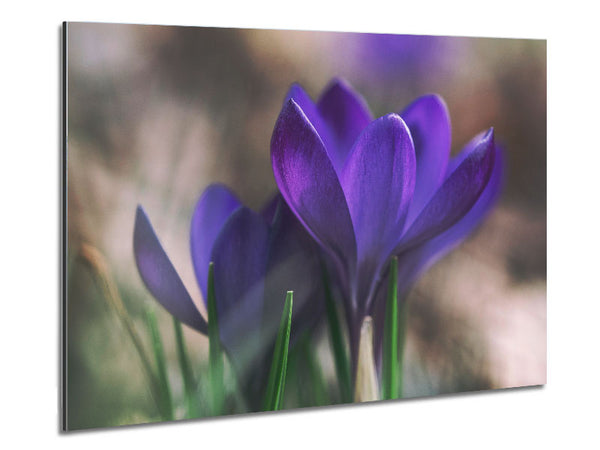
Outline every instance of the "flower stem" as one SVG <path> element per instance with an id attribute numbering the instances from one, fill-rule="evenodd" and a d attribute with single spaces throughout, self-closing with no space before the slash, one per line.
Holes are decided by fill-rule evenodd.
<path id="1" fill-rule="evenodd" d="M 373 322 L 371 316 L 366 316 L 362 323 L 361 328 L 356 379 L 354 399 L 357 402 L 366 402 L 379 400 L 379 390 L 373 352 Z"/>

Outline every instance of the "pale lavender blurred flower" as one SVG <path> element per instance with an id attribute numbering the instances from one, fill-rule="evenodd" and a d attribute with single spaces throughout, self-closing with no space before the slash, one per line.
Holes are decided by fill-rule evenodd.
<path id="1" fill-rule="evenodd" d="M 231 191 L 223 185 L 215 184 L 207 188 L 196 205 L 191 224 L 190 248 L 197 280 L 206 302 L 209 263 L 214 261 L 215 300 L 221 341 L 237 374 L 251 407 L 258 411 L 267 378 L 266 374 L 277 328 L 287 291 L 294 290 L 294 306 L 292 322 L 292 339 L 296 339 L 300 334 L 319 320 L 323 311 L 320 280 L 320 264 L 316 245 L 277 194 L 259 214 L 243 206 Z M 164 308 L 180 321 L 206 335 L 208 323 L 199 312 L 160 243 L 142 206 L 137 208 L 134 234 L 134 253 L 139 272 L 148 289 Z"/>

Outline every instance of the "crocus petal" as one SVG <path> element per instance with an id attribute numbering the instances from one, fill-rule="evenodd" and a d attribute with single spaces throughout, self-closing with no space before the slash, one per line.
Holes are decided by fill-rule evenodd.
<path id="1" fill-rule="evenodd" d="M 504 171 L 504 159 L 502 147 L 496 145 L 494 150 L 495 154 L 494 161 L 494 166 L 489 180 L 483 192 L 475 204 L 464 217 L 442 234 L 430 242 L 433 247 L 437 247 L 437 254 L 441 249 L 451 248 L 457 243 L 461 241 L 469 235 L 478 224 L 480 224 L 490 211 L 497 201 L 502 188 Z M 468 152 L 469 148 L 468 146 L 461 153 Z M 461 154 L 459 154 L 455 159 L 461 158 Z"/>
<path id="2" fill-rule="evenodd" d="M 292 319 L 291 345 L 308 329 L 317 323 L 322 317 L 324 309 L 323 287 L 322 283 L 319 247 L 313 238 L 309 235 L 280 195 L 279 202 L 270 235 L 270 243 L 265 292 L 265 303 L 262 330 L 270 337 L 274 339 L 279 323 L 286 292 L 290 290 L 294 292 L 294 303 Z"/>
<path id="3" fill-rule="evenodd" d="M 184 285 L 160 243 L 143 208 L 139 205 L 136 212 L 134 231 L 134 254 L 139 273 L 147 288 L 165 309 L 181 322 L 205 334 L 207 333 L 207 323 L 197 309 Z"/>
<path id="4" fill-rule="evenodd" d="M 448 177 L 412 224 L 410 224 L 395 251 L 397 254 L 436 236 L 451 227 L 467 213 L 479 198 L 489 180 L 494 165 L 495 149 L 493 134 L 493 129 L 490 129 L 479 143 L 464 159 L 460 164 Z"/>
<path id="5" fill-rule="evenodd" d="M 234 194 L 226 186 L 219 184 L 212 184 L 204 191 L 196 205 L 191 222 L 190 243 L 192 259 L 197 280 L 206 302 L 208 268 L 210 261 L 210 257 L 214 242 L 226 221 L 241 204 Z"/>
<path id="6" fill-rule="evenodd" d="M 284 101 L 284 108 L 291 98 L 300 108 L 314 128 L 324 144 L 326 149 L 334 146 L 335 142 L 326 122 L 322 118 L 317 106 L 313 101 L 308 94 L 299 84 L 295 83 L 290 88 Z"/>
<path id="7" fill-rule="evenodd" d="M 263 218 L 268 225 L 272 224 L 275 218 L 279 205 L 282 200 L 281 194 L 277 193 L 269 200 L 264 204 L 260 211 L 260 213 Z"/>
<path id="8" fill-rule="evenodd" d="M 224 225 L 214 244 L 211 256 L 214 266 L 215 299 L 221 340 L 240 376 L 246 371 L 261 350 L 260 329 L 264 291 L 264 279 L 268 254 L 268 227 L 260 215 L 245 207 L 240 207 L 232 214 Z"/>
<path id="9" fill-rule="evenodd" d="M 410 133 L 404 121 L 396 114 L 389 114 L 371 123 L 358 138 L 350 154 L 342 171 L 340 180 L 350 212 L 356 237 L 359 261 L 369 258 L 375 260 L 385 260 L 401 233 L 415 185 L 415 153 Z"/>
<path id="10" fill-rule="evenodd" d="M 436 237 L 401 256 L 402 263 L 399 267 L 399 285 L 408 290 L 420 274 L 464 240 L 484 219 L 498 200 L 502 185 L 504 168 L 503 153 L 500 147 L 496 146 L 494 164 L 491 176 L 483 192 L 477 201 L 465 216 L 447 230 Z"/>
<path id="11" fill-rule="evenodd" d="M 326 143 L 328 153 L 336 171 L 339 174 L 354 143 L 360 134 L 372 120 L 372 116 L 364 99 L 342 80 L 335 79 L 319 99 L 317 106 L 321 118 L 329 128 L 332 143 Z"/>
<path id="12" fill-rule="evenodd" d="M 413 199 L 410 207 L 408 221 L 411 222 L 421 211 L 425 205 L 443 182 L 449 157 L 451 142 L 451 130 L 448 110 L 443 100 L 438 95 L 426 95 L 417 99 L 406 108 L 401 114 L 410 131 L 414 143 L 417 162 L 416 169 L 416 184 Z"/>
<path id="13" fill-rule="evenodd" d="M 498 200 L 503 181 L 504 165 L 504 159 L 502 149 L 496 145 L 494 167 L 490 179 L 483 192 L 475 204 L 463 218 L 443 233 L 433 239 L 399 255 L 398 274 L 398 297 L 400 301 L 404 301 L 406 296 L 419 276 L 461 242 L 484 220 Z M 373 315 L 375 324 L 374 348 L 378 367 L 380 366 L 383 337 L 383 330 L 385 319 L 385 306 L 388 282 L 388 272 L 386 271 L 376 295 Z M 472 140 L 454 160 L 463 160 L 464 153 L 469 153 L 475 146 Z M 477 141 L 482 140 L 480 135 Z"/>
<path id="14" fill-rule="evenodd" d="M 308 231 L 319 243 L 341 262 L 353 263 L 356 255 L 356 247 L 350 214 L 337 176 L 322 141 L 305 115 L 293 99 L 290 99 L 281 112 L 275 126 L 271 142 L 271 156 L 274 176 L 281 193 L 292 210 Z"/>

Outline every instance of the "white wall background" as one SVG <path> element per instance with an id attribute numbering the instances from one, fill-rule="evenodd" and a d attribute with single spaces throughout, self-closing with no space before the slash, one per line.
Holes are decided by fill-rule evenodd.
<path id="1" fill-rule="evenodd" d="M 598 291 L 599 174 L 600 150 L 597 134 L 600 127 L 597 16 L 590 2 L 571 1 L 553 6 L 543 1 L 507 0 L 500 2 L 453 1 L 327 2 L 322 0 L 225 2 L 131 2 L 107 0 L 89 5 L 74 1 L 5 3 L 2 14 L 0 124 L 1 171 L 0 298 L 0 448 L 153 448 L 228 449 L 237 446 L 248 448 L 411 448 L 543 448 L 556 443 L 558 448 L 589 448 L 598 445 L 600 295 Z M 59 28 L 63 20 L 405 33 L 534 38 L 548 38 L 548 386 L 539 388 L 372 405 L 253 416 L 60 435 L 58 431 L 58 369 L 59 103 Z"/>

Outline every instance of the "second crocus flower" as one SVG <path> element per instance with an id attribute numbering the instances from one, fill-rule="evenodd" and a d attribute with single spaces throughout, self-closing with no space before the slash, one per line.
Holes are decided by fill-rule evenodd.
<path id="1" fill-rule="evenodd" d="M 206 189 L 199 200 L 193 214 L 190 237 L 190 249 L 197 280 L 205 302 L 207 297 L 209 263 L 214 262 L 215 301 L 221 342 L 236 373 L 251 410 L 260 410 L 277 329 L 287 290 L 295 291 L 295 304 L 292 320 L 292 340 L 316 323 L 322 315 L 321 287 L 319 283 L 320 264 L 314 243 L 279 196 L 275 196 L 259 214 L 244 206 L 228 188 L 215 183 Z M 163 307 L 180 321 L 206 335 L 208 330 L 207 323 L 196 307 L 192 299 L 159 241 L 143 208 L 138 206 L 134 230 L 134 254 L 139 272 L 147 288 Z"/>

